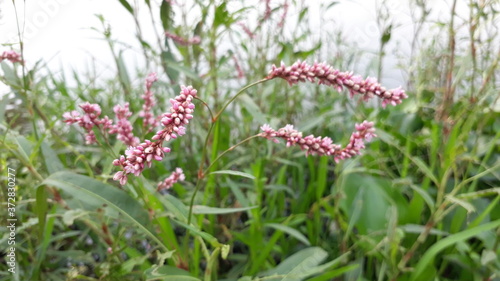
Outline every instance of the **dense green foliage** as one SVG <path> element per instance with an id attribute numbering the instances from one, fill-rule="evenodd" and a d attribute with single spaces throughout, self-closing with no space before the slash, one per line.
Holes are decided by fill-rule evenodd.
<path id="1" fill-rule="evenodd" d="M 430 22 L 431 7 L 423 1 L 410 1 L 415 28 L 410 56 L 401 57 L 399 64 L 408 78 L 405 87 L 409 98 L 397 107 L 382 108 L 378 103 L 363 103 L 329 87 L 310 84 L 288 86 L 285 80 L 273 79 L 246 89 L 217 118 L 213 118 L 242 87 L 265 77 L 273 63 L 321 59 L 343 70 L 355 69 L 360 60 L 372 59 L 363 76 L 372 73 L 381 78 L 387 49 L 399 27 L 384 3 L 376 13 L 380 31 L 379 54 L 368 56 L 346 40 L 342 30 L 312 31 L 307 23 L 311 12 L 298 1 L 286 1 L 296 13 L 288 13 L 282 29 L 278 27 L 286 7 L 274 6 L 268 19 L 264 15 L 265 1 L 251 4 L 234 1 L 194 1 L 192 8 L 163 1 L 119 1 L 134 20 L 140 49 L 132 50 L 146 62 L 135 70 L 122 57 L 128 45 L 119 42 L 103 16 L 99 16 L 103 26 L 94 28 L 112 50 L 116 74 L 112 79 L 97 77 L 94 72 L 73 74 L 71 78 L 55 73 L 41 62 L 20 64 L 1 61 L 0 81 L 9 86 L 12 95 L 4 95 L 0 103 L 0 172 L 2 179 L 1 198 L 7 198 L 7 167 L 15 169 L 17 184 L 16 274 L 7 271 L 7 256 L 2 257 L 0 280 L 389 280 L 500 280 L 500 149 L 499 64 L 498 1 L 469 1 L 470 17 L 458 17 L 454 12 L 456 1 L 450 2 L 447 21 Z M 62 112 L 74 110 L 83 102 L 99 103 L 104 115 L 113 116 L 113 105 L 129 102 L 136 135 L 141 139 L 150 138 L 154 133 L 144 134 L 138 113 L 141 109 L 145 75 L 156 70 L 160 79 L 152 88 L 158 103 L 154 110 L 159 115 L 170 106 L 169 100 L 179 93 L 180 85 L 193 85 L 198 91 L 197 108 L 186 135 L 168 143 L 173 152 L 122 187 L 112 178 L 117 169 L 111 162 L 127 148 L 113 138 L 98 145 L 85 145 L 81 128 L 63 123 Z M 368 144 L 363 154 L 337 164 L 329 157 L 305 156 L 303 151 L 256 137 L 233 148 L 235 144 L 258 133 L 261 125 L 267 122 L 276 127 L 294 123 L 302 132 L 332 137 L 336 143 L 346 144 L 355 122 L 374 120 L 378 137 Z M 162 36 L 148 42 L 140 31 L 154 26 L 189 39 L 199 35 L 202 43 L 184 46 Z M 158 193 L 155 186 L 177 167 L 181 167 L 187 178 L 165 193 Z M 151 10 L 151 27 L 138 19 L 138 7 Z M 250 38 L 239 23 L 260 20 L 260 25 L 248 24 L 258 40 Z M 1 250 L 8 249 L 8 232 L 2 222 Z M 338 6 L 333 2 L 321 9 L 320 18 Z M 7 201 L 2 199 L 1 221 L 6 222 Z M 190 203 L 195 205 L 190 219 Z"/>

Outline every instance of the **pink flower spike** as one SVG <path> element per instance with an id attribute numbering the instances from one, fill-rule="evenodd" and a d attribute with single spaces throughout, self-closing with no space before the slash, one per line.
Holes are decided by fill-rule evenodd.
<path id="1" fill-rule="evenodd" d="M 172 106 L 170 112 L 162 114 L 162 124 L 164 128 L 156 133 L 153 137 L 153 141 L 147 140 L 136 146 L 132 146 L 127 149 L 125 153 L 126 157 L 122 155 L 112 163 L 118 163 L 122 167 L 123 176 L 125 177 L 129 174 L 133 174 L 137 176 L 141 174 L 145 167 L 151 167 L 153 160 L 160 161 L 164 158 L 164 154 L 170 152 L 170 148 L 163 147 L 163 142 L 175 137 L 174 132 L 180 135 L 186 131 L 183 124 L 187 124 L 188 120 L 181 110 L 190 109 L 191 113 L 194 108 L 193 99 L 197 96 L 197 91 L 190 86 L 187 87 L 181 86 L 181 93 L 171 101 Z M 171 119 L 175 117 L 175 121 Z"/>
<path id="2" fill-rule="evenodd" d="M 137 146 L 139 143 L 139 139 L 133 135 L 133 128 L 131 124 L 128 119 L 133 115 L 129 110 L 129 103 L 127 103 L 122 107 L 119 105 L 114 106 L 114 111 L 117 118 L 117 122 L 116 125 L 110 127 L 109 132 L 111 134 L 118 134 L 117 138 L 121 141 L 128 146 Z"/>
<path id="3" fill-rule="evenodd" d="M 157 184 L 157 191 L 166 190 L 164 189 L 169 189 L 177 182 L 185 180 L 185 176 L 182 169 L 180 168 L 176 168 L 176 170 L 168 177 L 163 181 Z"/>
<path id="4" fill-rule="evenodd" d="M 171 39 L 176 43 L 182 46 L 197 45 L 201 43 L 201 39 L 199 36 L 195 36 L 191 38 L 184 38 L 178 35 L 166 31 L 165 34 L 166 37 Z"/>
<path id="5" fill-rule="evenodd" d="M 364 101 L 368 100 L 375 96 L 381 99 L 383 108 L 388 104 L 395 105 L 401 104 L 402 100 L 408 97 L 405 92 L 401 87 L 392 90 L 388 90 L 378 83 L 375 78 L 370 77 L 363 79 L 357 75 L 353 75 L 352 72 L 342 72 L 325 63 L 315 63 L 312 65 L 299 61 L 288 67 L 282 62 L 280 67 L 273 65 L 266 79 L 282 78 L 292 85 L 307 81 L 333 87 L 335 89 L 340 92 L 345 88 L 347 88 L 351 97 L 355 95 L 361 95 Z"/>
<path id="6" fill-rule="evenodd" d="M 156 73 L 150 73 L 146 78 L 146 90 L 142 97 L 144 103 L 142 107 L 142 111 L 138 115 L 143 118 L 143 126 L 146 130 L 146 132 L 149 132 L 159 125 L 159 120 L 152 114 L 152 109 L 156 103 L 154 96 L 151 90 L 152 84 L 158 80 Z"/>
<path id="7" fill-rule="evenodd" d="M 285 139 L 287 147 L 298 146 L 308 155 L 321 155 L 333 156 L 336 162 L 360 154 L 361 150 L 365 148 L 364 141 L 369 141 L 371 138 L 376 136 L 374 133 L 373 122 L 364 121 L 363 123 L 355 125 L 355 132 L 352 133 L 350 140 L 347 146 L 343 148 L 339 145 L 333 143 L 332 139 L 328 137 L 316 137 L 313 135 L 303 137 L 303 133 L 294 129 L 292 125 L 288 125 L 275 131 L 270 126 L 266 124 L 261 127 L 262 132 L 259 136 L 272 140 L 276 143 L 278 138 Z"/>
<path id="8" fill-rule="evenodd" d="M 86 132 L 85 139 L 87 144 L 93 144 L 97 142 L 96 137 L 93 131 L 92 132 L 93 127 L 97 127 L 103 132 L 111 127 L 112 121 L 106 116 L 101 119 L 99 117 L 101 113 L 101 107 L 97 104 L 91 104 L 87 102 L 78 106 L 84 111 L 84 115 L 80 115 L 78 111 L 67 112 L 63 114 L 64 122 L 70 124 L 76 124 L 83 128 Z"/>
<path id="9" fill-rule="evenodd" d="M 0 57 L 0 62 L 2 62 L 4 60 L 8 60 L 13 63 L 18 63 L 22 64 L 24 63 L 22 59 L 20 54 L 12 50 L 7 50 L 9 51 L 4 51 Z"/>

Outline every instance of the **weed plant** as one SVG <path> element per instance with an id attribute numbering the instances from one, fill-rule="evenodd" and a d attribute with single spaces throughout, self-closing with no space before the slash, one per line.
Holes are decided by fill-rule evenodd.
<path id="1" fill-rule="evenodd" d="M 24 60 L 22 31 L 16 44 L 2 47 L 0 79 L 11 91 L 0 100 L 1 176 L 7 187 L 9 168 L 15 170 L 16 190 L 15 273 L 11 272 L 10 258 L 2 252 L 0 280 L 347 280 L 500 280 L 500 123 L 498 1 L 446 1 L 447 18 L 435 21 L 432 16 L 436 9 L 427 1 L 408 0 L 413 29 L 409 53 L 400 52 L 399 67 L 405 74 L 403 89 L 385 90 L 377 84 L 389 69 L 383 64 L 400 28 L 386 0 L 374 12 L 380 34 L 377 53 L 367 54 L 347 38 L 343 30 L 315 30 L 308 23 L 311 16 L 327 20 L 328 13 L 338 8 L 337 1 L 323 4 L 319 15 L 311 13 L 307 1 L 133 1 L 119 0 L 136 26 L 137 49 L 128 50 L 128 42 L 118 41 L 103 15 L 97 16 L 102 25 L 93 28 L 109 46 L 115 65 L 113 79 L 74 71 L 71 78 L 39 62 Z M 368 57 L 372 60 L 361 75 L 378 77 L 362 81 L 348 73 L 323 76 L 326 65 L 343 70 L 357 69 Z M 127 50 L 145 62 L 134 69 L 123 57 Z M 10 248 L 7 224 L 2 224 L 1 250 Z M 317 136 L 330 136 L 345 149 L 330 145 L 329 139 L 308 137 L 309 132 Z M 6 223 L 8 202 L 2 199 L 1 221 Z M 374 92 L 383 102 L 362 102 Z M 299 60 L 310 62 L 294 64 L 295 68 L 279 68 L 281 60 L 288 66 Z M 156 37 L 150 41 L 142 31 L 152 29 Z M 466 17 L 457 11 L 457 5 L 467 5 Z M 2 184 L 2 198 L 10 196 Z M 148 21 L 138 18 L 148 12 Z M 268 141 L 281 138 L 281 144 Z"/>

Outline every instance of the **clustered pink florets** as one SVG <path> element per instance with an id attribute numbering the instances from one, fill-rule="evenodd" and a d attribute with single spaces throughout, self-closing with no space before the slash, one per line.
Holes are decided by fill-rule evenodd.
<path id="1" fill-rule="evenodd" d="M 388 90 L 380 85 L 375 78 L 369 77 L 365 79 L 358 75 L 353 75 L 352 72 L 342 72 L 325 63 L 315 63 L 311 66 L 305 62 L 298 61 L 291 66 L 287 67 L 282 63 L 280 67 L 273 65 L 271 70 L 266 78 L 271 79 L 278 77 L 287 80 L 290 85 L 296 84 L 300 82 L 308 81 L 333 87 L 340 92 L 344 87 L 348 88 L 351 96 L 358 94 L 362 95 L 364 100 L 368 100 L 374 96 L 381 98 L 384 107 L 388 104 L 395 105 L 400 104 L 407 96 L 401 87 L 394 89 Z"/>
<path id="2" fill-rule="evenodd" d="M 286 140 L 286 144 L 288 147 L 296 145 L 300 146 L 301 150 L 305 151 L 307 155 L 324 155 L 333 156 L 335 161 L 338 162 L 341 160 L 353 157 L 355 155 L 359 154 L 364 147 L 364 140 L 369 141 L 371 138 L 376 136 L 374 133 L 373 123 L 365 121 L 360 124 L 356 124 L 355 129 L 350 138 L 348 145 L 344 149 L 339 145 L 333 143 L 332 139 L 328 137 L 316 137 L 313 135 L 303 137 L 303 133 L 298 131 L 293 128 L 293 125 L 288 125 L 276 131 L 266 124 L 261 127 L 262 132 L 259 136 L 272 140 L 277 143 L 279 138 Z"/>
<path id="3" fill-rule="evenodd" d="M 0 62 L 2 62 L 4 60 L 8 60 L 13 63 L 23 63 L 23 61 L 20 54 L 12 50 L 7 50 L 9 51 L 4 51 L 0 57 Z"/>
<path id="4" fill-rule="evenodd" d="M 143 125 L 147 132 L 149 132 L 159 125 L 158 121 L 152 113 L 152 109 L 156 103 L 151 88 L 154 82 L 158 80 L 156 73 L 152 73 L 147 76 L 146 81 L 146 91 L 142 97 L 144 101 L 142 108 L 142 110 L 138 115 L 143 118 Z"/>
<path id="5" fill-rule="evenodd" d="M 172 106 L 169 113 L 162 114 L 161 124 L 165 127 L 153 136 L 152 141 L 148 140 L 135 147 L 129 147 L 124 155 L 120 156 L 120 158 L 113 161 L 114 166 L 121 166 L 124 170 L 117 172 L 112 179 L 119 181 L 123 186 L 127 181 L 128 174 L 140 175 L 146 166 L 150 168 L 153 160 L 161 161 L 166 153 L 170 152 L 170 148 L 163 146 L 163 142 L 168 140 L 177 138 L 177 135 L 181 136 L 185 134 L 185 127 L 193 117 L 193 113 L 195 106 L 191 101 L 196 97 L 197 91 L 190 86 L 186 87 L 182 86 L 180 95 L 170 100 Z"/>
<path id="6" fill-rule="evenodd" d="M 132 114 L 129 110 L 129 103 L 125 103 L 123 107 L 119 105 L 115 105 L 113 109 L 115 113 L 117 119 L 117 123 L 110 128 L 109 133 L 112 134 L 117 134 L 117 139 L 121 141 L 128 146 L 135 146 L 139 144 L 139 138 L 135 137 L 133 133 L 133 128 L 129 120 L 128 120 Z"/>
<path id="7" fill-rule="evenodd" d="M 67 112 L 63 114 L 64 119 L 65 118 L 64 122 L 71 124 L 76 123 L 86 131 L 85 139 L 87 144 L 92 144 L 97 142 L 96 137 L 92 129 L 95 126 L 102 130 L 110 129 L 112 126 L 112 121 L 106 116 L 101 119 L 99 117 L 101 113 L 101 107 L 97 104 L 91 104 L 87 102 L 79 106 L 84 111 L 84 115 L 82 117 L 78 111 Z"/>
<path id="8" fill-rule="evenodd" d="M 191 38 L 184 38 L 178 35 L 166 31 L 165 34 L 165 36 L 171 39 L 178 44 L 184 46 L 192 45 L 196 45 L 201 43 L 201 39 L 199 36 L 195 36 Z"/>
<path id="9" fill-rule="evenodd" d="M 165 190 L 166 189 L 170 189 L 173 185 L 179 181 L 183 181 L 185 180 L 185 176 L 182 169 L 180 168 L 176 168 L 176 169 L 171 175 L 161 182 L 158 183 L 157 187 L 157 191 Z"/>

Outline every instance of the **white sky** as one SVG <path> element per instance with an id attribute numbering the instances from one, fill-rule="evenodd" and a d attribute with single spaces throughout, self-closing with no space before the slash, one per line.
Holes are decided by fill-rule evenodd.
<path id="1" fill-rule="evenodd" d="M 97 62 L 104 70 L 114 68 L 112 58 L 108 47 L 97 32 L 91 31 L 89 27 L 101 27 L 95 15 L 102 14 L 112 27 L 113 37 L 124 42 L 136 42 L 135 35 L 136 31 L 130 14 L 115 0 L 26 0 L 26 8 L 23 1 L 15 0 L 18 14 L 22 19 L 25 12 L 24 40 L 25 44 L 25 58 L 28 64 L 43 58 L 54 71 L 64 66 L 66 71 L 72 69 L 85 70 L 91 58 L 95 58 Z M 330 16 L 337 26 L 342 26 L 352 41 L 356 42 L 359 48 L 370 51 L 377 51 L 380 34 L 377 28 L 375 18 L 375 6 L 381 1 L 373 0 L 342 1 L 332 9 Z M 402 48 L 407 48 L 412 34 L 412 28 L 409 16 L 408 1 L 388 0 L 390 12 L 400 24 L 399 28 L 393 31 L 393 42 L 400 41 Z M 17 36 L 16 18 L 13 5 L 11 0 L 0 0 L 0 43 L 13 42 L 18 41 Z M 388 87 L 399 86 L 404 79 L 399 71 L 388 71 L 383 82 L 388 83 Z M 449 14 L 447 1 L 442 1 L 435 0 L 435 6 L 433 12 L 438 16 Z M 318 14 L 320 3 L 332 2 L 324 0 L 307 2 L 313 15 Z M 386 62 L 385 69 L 394 69 L 397 61 L 395 56 L 389 52 Z M 310 25 L 318 27 L 320 23 L 318 17 L 310 16 Z M 461 0 L 459 6 L 459 10 L 466 10 L 466 0 Z M 273 6 L 281 5 L 284 0 L 271 0 Z M 331 28 L 331 21 L 321 28 Z M 146 32 L 146 37 L 153 36 L 153 32 Z M 0 52 L 10 47 L 0 47 Z M 398 45 L 392 44 L 388 48 L 394 48 Z M 126 59 L 135 60 L 133 55 Z M 143 3 L 145 1 L 139 0 L 135 2 Z M 177 0 L 181 4 L 183 0 Z"/>

